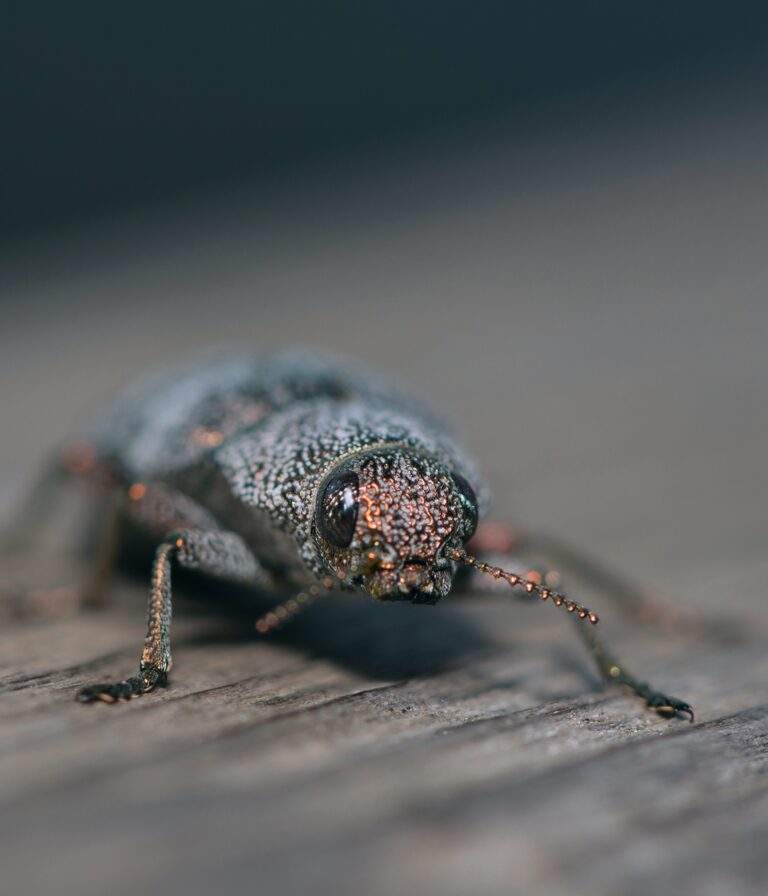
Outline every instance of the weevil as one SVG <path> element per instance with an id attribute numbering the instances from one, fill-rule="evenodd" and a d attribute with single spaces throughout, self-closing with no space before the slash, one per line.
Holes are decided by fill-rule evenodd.
<path id="1" fill-rule="evenodd" d="M 185 568 L 276 596 L 277 608 L 256 621 L 257 630 L 266 632 L 318 596 L 338 590 L 362 591 L 377 600 L 435 604 L 448 594 L 462 571 L 480 573 L 569 611 L 605 680 L 625 686 L 661 716 L 694 715 L 691 706 L 635 678 L 596 635 L 597 615 L 555 589 L 545 569 L 526 570 L 514 556 L 500 567 L 482 555 L 490 548 L 499 549 L 499 530 L 484 524 L 490 493 L 475 463 L 440 419 L 401 389 L 353 364 L 297 350 L 264 356 L 244 354 L 199 358 L 131 386 L 83 428 L 82 439 L 61 453 L 17 521 L 15 533 L 29 534 L 38 524 L 51 494 L 71 475 L 85 476 L 107 485 L 116 500 L 96 566 L 99 571 L 84 599 L 93 603 L 126 525 L 137 527 L 156 542 L 149 589 L 146 633 L 138 674 L 118 682 L 89 685 L 78 692 L 78 700 L 111 702 L 138 697 L 166 684 L 172 666 L 170 633 L 173 567 Z M 526 540 L 511 535 L 503 540 L 506 551 L 525 546 Z"/>

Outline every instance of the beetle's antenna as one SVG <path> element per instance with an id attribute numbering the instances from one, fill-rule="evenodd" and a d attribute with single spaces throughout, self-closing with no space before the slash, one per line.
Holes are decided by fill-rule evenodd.
<path id="1" fill-rule="evenodd" d="M 257 619 L 255 623 L 255 629 L 260 635 L 265 635 L 274 630 L 278 629 L 291 620 L 299 613 L 311 605 L 323 592 L 319 587 L 313 585 L 305 591 L 301 592 L 275 607 Z"/>
<path id="2" fill-rule="evenodd" d="M 460 562 L 496 579 L 503 579 L 512 587 L 520 587 L 528 593 L 535 593 L 544 601 L 551 599 L 555 606 L 564 606 L 568 613 L 575 613 L 580 619 L 586 619 L 593 624 L 597 624 L 599 620 L 598 616 L 586 607 L 578 603 L 530 578 L 525 578 L 497 567 L 487 564 L 468 554 L 463 549 L 454 549 L 447 552 L 448 556 L 455 561 Z"/>

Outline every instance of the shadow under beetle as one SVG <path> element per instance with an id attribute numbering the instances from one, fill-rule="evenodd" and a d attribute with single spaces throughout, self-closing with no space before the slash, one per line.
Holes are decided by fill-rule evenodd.
<path id="1" fill-rule="evenodd" d="M 531 568 L 520 556 L 536 542 L 480 521 L 487 511 L 488 492 L 475 464 L 437 419 L 403 392 L 373 374 L 334 359 L 295 351 L 263 357 L 244 355 L 198 359 L 130 387 L 84 429 L 82 440 L 61 453 L 36 488 L 11 531 L 20 541 L 33 535 L 45 516 L 51 499 L 67 479 L 76 474 L 107 485 L 116 498 L 83 603 L 94 604 L 101 600 L 108 572 L 127 526 L 136 527 L 157 542 L 149 592 L 147 631 L 138 674 L 119 682 L 92 685 L 79 691 L 78 700 L 111 702 L 137 697 L 165 684 L 171 669 L 171 575 L 173 564 L 274 594 L 282 603 L 255 623 L 261 633 L 278 626 L 312 600 L 332 590 L 362 591 L 379 600 L 434 604 L 447 595 L 460 571 L 483 574 L 570 611 L 605 680 L 626 686 L 660 716 L 694 715 L 688 703 L 662 693 L 631 675 L 595 634 L 597 615 L 551 587 L 555 579 L 545 568 Z"/>

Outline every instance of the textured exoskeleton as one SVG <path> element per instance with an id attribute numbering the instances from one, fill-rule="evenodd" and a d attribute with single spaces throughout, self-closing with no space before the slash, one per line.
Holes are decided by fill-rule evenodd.
<path id="1" fill-rule="evenodd" d="M 488 507 L 488 492 L 476 466 L 443 424 L 404 392 L 368 372 L 330 358 L 294 351 L 265 357 L 223 355 L 200 358 L 130 387 L 84 429 L 82 445 L 64 454 L 67 466 L 82 473 L 97 473 L 123 497 L 118 513 L 158 539 L 149 597 L 148 629 L 138 675 L 118 683 L 91 686 L 81 691 L 79 699 L 112 701 L 137 696 L 165 683 L 170 669 L 171 563 L 286 597 L 292 593 L 304 598 L 336 589 L 363 590 L 378 599 L 434 603 L 449 593 L 458 566 L 469 566 L 565 607 L 583 621 L 578 624 L 605 677 L 627 685 L 661 715 L 693 714 L 688 704 L 655 691 L 626 672 L 591 631 L 596 615 L 548 587 L 543 576 L 524 578 L 473 556 L 484 547 L 480 536 L 467 547 Z M 299 605 L 294 598 L 283 614 Z"/>

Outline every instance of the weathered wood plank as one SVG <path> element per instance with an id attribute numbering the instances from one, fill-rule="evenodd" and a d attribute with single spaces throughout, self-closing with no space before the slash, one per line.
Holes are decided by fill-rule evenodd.
<path id="1" fill-rule="evenodd" d="M 490 172 L 476 200 L 454 191 L 468 169 L 451 169 L 385 217 L 387 185 L 340 210 L 336 193 L 309 236 L 301 213 L 285 221 L 280 252 L 270 243 L 273 221 L 252 216 L 165 248 L 134 233 L 135 249 L 100 247 L 110 264 L 60 264 L 52 280 L 17 271 L 11 294 L 17 328 L 0 330 L 0 380 L 8 389 L 0 448 L 0 492 L 5 500 L 86 406 L 137 368 L 211 339 L 241 339 L 252 328 L 259 346 L 298 340 L 354 351 L 418 384 L 457 419 L 494 479 L 498 516 L 562 536 L 706 615 L 730 615 L 746 625 L 741 641 L 722 642 L 642 631 L 589 589 L 581 592 L 634 670 L 695 705 L 696 725 L 658 720 L 631 698 L 602 688 L 567 620 L 552 610 L 489 594 L 432 608 L 375 605 L 346 598 L 316 606 L 276 637 L 258 638 L 248 617 L 222 616 L 191 600 L 177 601 L 173 686 L 127 706 L 80 706 L 73 695 L 84 683 L 133 671 L 143 635 L 144 582 L 118 577 L 104 612 L 41 622 L 3 620 L 0 629 L 0 891 L 81 896 L 163 891 L 168 896 L 209 893 L 418 894 L 763 896 L 768 890 L 768 555 L 766 306 L 764 132 L 745 121 L 727 133 L 719 116 L 699 134 L 677 137 L 655 159 L 618 155 L 606 180 L 602 143 L 561 165 L 534 164 L 533 190 L 514 177 L 507 156 L 476 161 Z M 55 538 L 32 562 L 4 565 L 1 577 L 65 584 L 80 574 L 59 557 Z"/>

